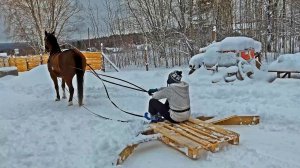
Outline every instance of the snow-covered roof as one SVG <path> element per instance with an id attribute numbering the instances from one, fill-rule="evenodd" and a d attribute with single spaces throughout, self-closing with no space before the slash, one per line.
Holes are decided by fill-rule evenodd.
<path id="1" fill-rule="evenodd" d="M 200 52 L 205 52 L 208 48 L 213 47 L 217 47 L 219 51 L 231 51 L 235 50 L 236 51 L 240 50 L 253 49 L 256 51 L 254 52 L 260 52 L 262 48 L 262 44 L 260 42 L 248 37 L 238 36 L 240 37 L 227 37 L 221 41 L 219 42 L 215 42 L 211 44 L 206 47 L 202 48 L 200 48 Z"/>

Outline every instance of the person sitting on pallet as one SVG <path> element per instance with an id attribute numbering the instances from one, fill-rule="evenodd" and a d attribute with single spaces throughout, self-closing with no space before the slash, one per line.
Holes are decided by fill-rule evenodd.
<path id="1" fill-rule="evenodd" d="M 181 81 L 182 75 L 182 71 L 174 71 L 169 74 L 167 82 L 167 87 L 162 87 L 158 89 L 149 89 L 148 92 L 149 95 L 153 95 L 149 102 L 148 112 L 146 112 L 144 117 L 153 122 L 163 121 L 165 119 L 173 123 L 176 123 L 188 120 L 191 113 L 190 109 L 189 86 L 187 82 Z M 167 99 L 165 104 L 161 103 L 158 99 L 163 99 L 165 98 Z M 149 111 L 151 117 L 147 116 Z"/>

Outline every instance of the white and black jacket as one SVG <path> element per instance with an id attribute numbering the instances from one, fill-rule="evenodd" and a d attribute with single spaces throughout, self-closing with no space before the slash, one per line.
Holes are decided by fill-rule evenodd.
<path id="1" fill-rule="evenodd" d="M 157 99 L 162 99 L 166 98 L 169 103 L 170 108 L 169 113 L 170 111 L 170 116 L 174 121 L 181 122 L 189 119 L 191 113 L 190 106 L 189 90 L 189 86 L 188 83 L 182 81 L 179 83 L 175 83 L 171 84 L 167 87 L 163 87 L 153 94 L 152 98 Z"/>

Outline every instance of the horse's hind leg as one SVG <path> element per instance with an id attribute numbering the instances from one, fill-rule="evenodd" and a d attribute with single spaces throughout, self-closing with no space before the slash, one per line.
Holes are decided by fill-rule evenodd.
<path id="1" fill-rule="evenodd" d="M 66 82 L 68 86 L 70 94 L 69 101 L 68 105 L 70 106 L 73 105 L 72 98 L 73 100 L 74 89 L 72 83 L 72 77 L 71 79 L 67 79 Z"/>
<path id="2" fill-rule="evenodd" d="M 63 91 L 63 95 L 62 98 L 65 99 L 66 99 L 65 86 L 65 81 L 66 80 L 62 79 L 62 85 L 61 86 Z"/>

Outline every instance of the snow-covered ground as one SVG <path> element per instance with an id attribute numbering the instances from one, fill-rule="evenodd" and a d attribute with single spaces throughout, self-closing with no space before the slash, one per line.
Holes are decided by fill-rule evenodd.
<path id="1" fill-rule="evenodd" d="M 53 85 L 45 66 L 40 66 L 28 72 L 22 73 L 18 76 L 7 76 L 0 79 L 0 168 L 104 168 L 113 167 L 112 163 L 116 161 L 118 153 L 135 138 L 136 134 L 145 127 L 139 118 L 122 113 L 109 102 L 101 82 L 90 73 L 86 73 L 85 80 L 85 106 L 94 112 L 113 119 L 132 120 L 129 124 L 97 118 L 75 102 L 73 106 L 67 106 L 67 99 L 56 103 Z M 244 115 L 261 115 L 261 124 L 254 126 L 235 126 L 225 127 L 240 133 L 240 143 L 237 147 L 231 145 L 216 153 L 209 153 L 204 157 L 197 160 L 192 160 L 160 142 L 151 142 L 139 146 L 134 154 L 129 157 L 120 167 L 129 168 L 170 168 L 210 168 L 214 167 L 231 168 L 293 168 L 300 167 L 299 157 L 300 153 L 300 109 L 300 79 L 277 79 L 272 83 L 265 82 L 260 78 L 229 83 L 222 82 L 211 84 L 211 73 L 201 68 L 188 77 L 189 68 L 183 68 L 184 75 L 183 80 L 187 81 L 190 85 L 192 116 L 204 115 L 222 117 L 239 114 Z M 107 85 L 111 97 L 119 106 L 125 110 L 139 114 L 143 114 L 147 109 L 149 97 L 146 93 L 131 90 L 113 85 Z M 150 71 L 136 70 L 117 72 L 106 72 L 106 74 L 122 78 L 141 86 L 146 89 L 159 87 L 166 84 L 166 76 L 174 69 L 151 69 Z"/>

